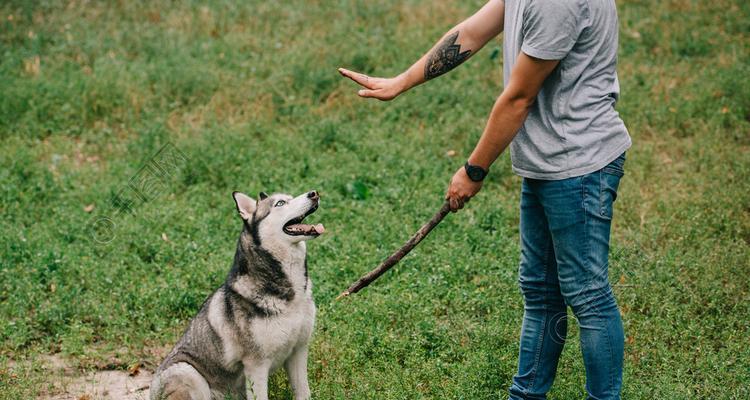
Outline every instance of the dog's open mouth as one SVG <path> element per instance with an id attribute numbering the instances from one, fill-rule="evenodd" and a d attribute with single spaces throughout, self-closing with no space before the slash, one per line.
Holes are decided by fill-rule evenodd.
<path id="1" fill-rule="evenodd" d="M 325 229 L 323 225 L 319 223 L 314 225 L 302 223 L 305 218 L 317 210 L 317 204 L 312 207 L 303 215 L 295 218 L 289 221 L 284 225 L 283 230 L 286 234 L 294 236 L 302 235 L 307 236 L 317 236 L 325 232 Z"/>

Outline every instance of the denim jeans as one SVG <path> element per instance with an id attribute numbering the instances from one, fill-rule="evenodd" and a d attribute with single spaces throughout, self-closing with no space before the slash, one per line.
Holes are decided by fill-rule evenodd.
<path id="1" fill-rule="evenodd" d="M 524 178 L 522 186 L 520 228 L 521 244 L 521 256 L 519 281 L 525 304 L 525 310 L 521 332 L 518 371 L 509 390 L 511 399 L 544 399 L 553 383 L 559 358 L 567 336 L 567 305 L 571 308 L 580 328 L 580 342 L 586 373 L 586 389 L 589 399 L 619 399 L 622 382 L 624 335 L 619 311 L 608 280 L 608 257 L 611 221 L 619 182 L 624 172 L 625 153 L 599 171 L 563 180 L 549 181 Z"/>

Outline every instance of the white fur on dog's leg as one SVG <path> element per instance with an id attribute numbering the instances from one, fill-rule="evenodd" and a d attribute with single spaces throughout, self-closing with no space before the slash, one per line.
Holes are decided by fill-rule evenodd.
<path id="1" fill-rule="evenodd" d="M 268 400 L 268 381 L 270 365 L 268 364 L 262 364 L 252 361 L 243 362 L 246 378 L 251 381 L 251 387 L 247 387 L 247 400 Z"/>
<path id="2" fill-rule="evenodd" d="M 295 400 L 308 400 L 311 396 L 307 378 L 307 369 L 308 347 L 306 344 L 296 349 L 285 362 L 285 367 L 289 381 L 295 396 Z"/>

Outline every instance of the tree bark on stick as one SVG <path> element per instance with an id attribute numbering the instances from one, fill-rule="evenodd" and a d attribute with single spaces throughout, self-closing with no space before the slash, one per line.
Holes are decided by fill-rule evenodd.
<path id="1" fill-rule="evenodd" d="M 450 206 L 447 200 L 438 212 L 425 224 L 399 249 L 384 261 L 375 269 L 364 275 L 350 286 L 347 290 L 341 293 L 336 299 L 337 300 L 357 292 L 371 283 L 395 265 L 428 235 L 433 228 L 439 224 L 450 211 Z"/>

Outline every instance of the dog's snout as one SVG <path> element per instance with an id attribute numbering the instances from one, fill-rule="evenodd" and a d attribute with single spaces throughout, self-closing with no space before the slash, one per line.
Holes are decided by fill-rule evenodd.
<path id="1" fill-rule="evenodd" d="M 307 197 L 314 201 L 315 201 L 319 199 L 319 195 L 317 191 L 313 190 L 313 191 L 308 192 Z"/>

